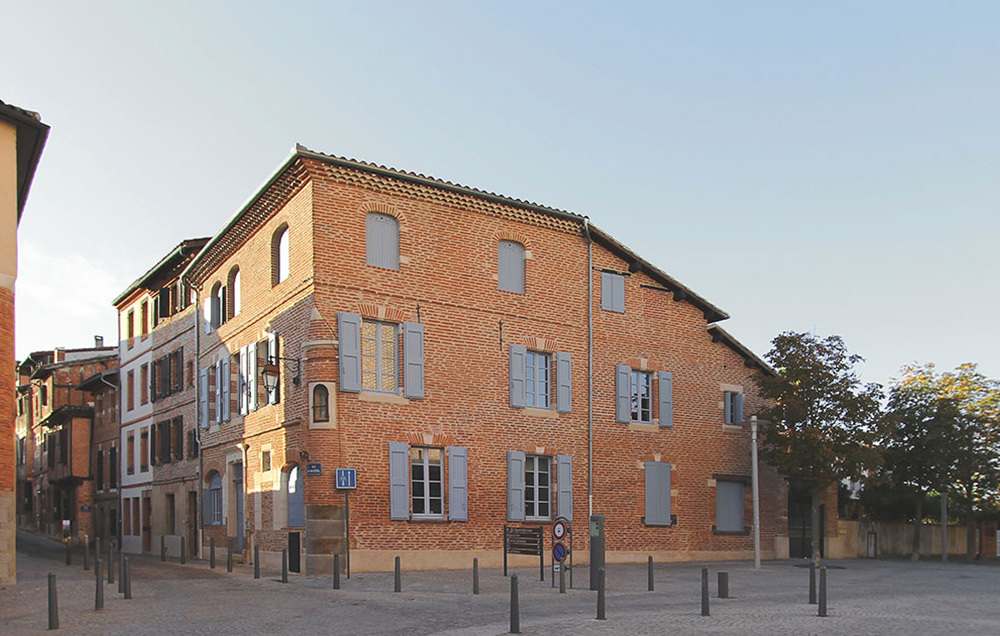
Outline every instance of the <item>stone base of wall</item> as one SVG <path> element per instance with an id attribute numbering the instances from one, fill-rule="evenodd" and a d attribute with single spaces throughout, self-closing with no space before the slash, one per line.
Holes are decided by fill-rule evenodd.
<path id="1" fill-rule="evenodd" d="M 14 585 L 16 581 L 16 564 L 15 551 L 16 531 L 14 522 L 15 516 L 15 497 L 13 492 L 0 492 L 0 586 Z"/>

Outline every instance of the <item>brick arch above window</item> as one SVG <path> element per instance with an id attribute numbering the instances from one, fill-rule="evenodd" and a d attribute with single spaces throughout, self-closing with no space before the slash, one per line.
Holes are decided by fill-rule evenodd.
<path id="1" fill-rule="evenodd" d="M 534 336 L 518 338 L 516 342 L 523 345 L 530 350 L 552 353 L 559 350 L 558 344 L 555 339 L 550 338 Z"/>
<path id="2" fill-rule="evenodd" d="M 444 447 L 456 445 L 453 437 L 444 433 L 428 432 L 410 432 L 405 434 L 407 443 L 414 446 Z"/>
<path id="3" fill-rule="evenodd" d="M 501 230 L 493 234 L 493 242 L 496 243 L 500 241 L 510 241 L 520 243 L 525 249 L 525 259 L 531 259 L 532 242 L 530 238 L 525 234 L 518 232 L 507 230 Z"/>
<path id="4" fill-rule="evenodd" d="M 396 308 L 387 307 L 387 306 L 368 303 L 363 303 L 358 305 L 358 314 L 363 318 L 388 322 L 401 323 L 405 321 L 405 312 Z"/>
<path id="5" fill-rule="evenodd" d="M 383 214 L 395 218 L 399 223 L 401 227 L 405 225 L 406 219 L 406 215 L 391 205 L 383 203 L 367 202 L 360 206 L 359 210 L 364 215 L 371 213 Z"/>

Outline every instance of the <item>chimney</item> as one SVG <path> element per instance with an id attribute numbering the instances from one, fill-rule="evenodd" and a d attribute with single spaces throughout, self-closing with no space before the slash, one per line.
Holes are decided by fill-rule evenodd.
<path id="1" fill-rule="evenodd" d="M 53 362 L 58 363 L 64 361 L 65 357 L 65 347 L 56 347 L 54 350 Z"/>
<path id="2" fill-rule="evenodd" d="M 100 348 L 104 346 L 104 340 L 103 336 L 99 335 L 95 335 L 94 338 L 95 347 Z"/>

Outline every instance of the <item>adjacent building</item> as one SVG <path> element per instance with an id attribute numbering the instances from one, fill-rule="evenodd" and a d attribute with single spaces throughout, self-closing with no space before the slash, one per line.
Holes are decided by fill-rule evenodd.
<path id="1" fill-rule="evenodd" d="M 90 453 L 91 470 L 94 492 L 93 517 L 94 521 L 94 536 L 102 547 L 112 540 L 119 546 L 121 537 L 119 533 L 120 508 L 118 482 L 119 468 L 119 434 L 118 389 L 119 373 L 116 367 L 95 373 L 79 384 L 77 390 L 89 393 L 93 411 L 93 423 Z"/>
<path id="2" fill-rule="evenodd" d="M 586 556 L 589 514 L 605 514 L 608 560 L 744 558 L 752 553 L 749 432 L 740 424 L 760 406 L 752 376 L 774 371 L 717 325 L 727 314 L 590 223 L 583 216 L 434 179 L 298 148 L 188 266 L 181 279 L 195 291 L 200 321 L 196 362 L 204 541 L 247 554 L 255 545 L 274 564 L 288 547 L 293 571 L 329 572 L 336 554 L 348 555 L 355 570 L 387 570 L 399 554 L 407 567 L 465 567 L 474 556 L 486 567 L 499 565 L 504 526 L 547 527 L 559 516 L 569 520 L 579 558 Z M 786 485 L 772 470 L 763 470 L 761 531 L 765 558 L 788 554 Z M 123 347 L 122 374 L 152 360 Z M 334 476 L 338 467 L 356 470 L 356 489 L 339 488 Z M 137 436 L 152 423 L 145 411 L 122 425 Z M 118 303 L 122 312 L 139 312 L 140 293 Z"/>

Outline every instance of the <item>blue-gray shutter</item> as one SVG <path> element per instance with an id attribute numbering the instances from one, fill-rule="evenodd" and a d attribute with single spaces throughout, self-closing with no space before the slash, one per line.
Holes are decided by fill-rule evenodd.
<path id="1" fill-rule="evenodd" d="M 346 392 L 361 392 L 361 315 L 345 312 L 338 312 L 339 371 L 340 390 Z"/>
<path id="2" fill-rule="evenodd" d="M 409 447 L 408 443 L 390 442 L 389 447 L 390 510 L 390 520 L 409 520 Z"/>
<path id="3" fill-rule="evenodd" d="M 301 467 L 296 465 L 291 472 L 295 472 L 295 490 L 291 493 L 291 474 L 289 474 L 289 479 L 287 499 L 287 526 L 292 527 L 304 527 L 304 486 L 303 471 Z"/>
<path id="4" fill-rule="evenodd" d="M 524 246 L 519 243 L 503 240 L 498 242 L 498 289 L 518 293 L 525 293 L 525 280 L 524 269 L 525 253 Z"/>
<path id="5" fill-rule="evenodd" d="M 237 384 L 239 411 L 242 416 L 248 414 L 248 405 L 246 379 L 248 354 L 247 356 L 247 347 L 240 347 L 238 354 L 238 379 Z"/>
<path id="6" fill-rule="evenodd" d="M 662 371 L 658 373 L 659 381 L 659 423 L 660 427 L 669 428 L 673 426 L 672 372 L 664 372 Z"/>
<path id="7" fill-rule="evenodd" d="M 449 518 L 453 521 L 468 521 L 468 507 L 467 484 L 468 478 L 467 461 L 467 447 L 448 447 L 449 495 L 448 499 L 449 505 Z"/>
<path id="8" fill-rule="evenodd" d="M 424 374 L 425 370 L 424 355 L 424 326 L 420 323 L 405 322 L 402 325 L 403 331 L 404 383 L 403 391 L 404 397 L 420 399 L 425 398 L 424 385 Z"/>
<path id="9" fill-rule="evenodd" d="M 367 264 L 372 266 L 399 270 L 399 227 L 398 220 L 388 214 L 370 213 L 366 217 L 366 248 Z"/>
<path id="10" fill-rule="evenodd" d="M 625 279 L 623 275 L 610 272 L 602 272 L 601 279 L 601 309 L 621 313 L 625 313 Z"/>
<path id="11" fill-rule="evenodd" d="M 744 396 L 742 393 L 736 393 L 734 397 L 734 406 L 735 408 L 733 424 L 738 424 L 744 421 L 744 414 L 743 410 Z"/>
<path id="12" fill-rule="evenodd" d="M 206 335 L 211 332 L 212 324 L 212 297 L 203 298 L 203 331 Z"/>
<path id="13" fill-rule="evenodd" d="M 231 417 L 231 362 L 228 356 L 221 361 L 222 375 L 217 380 L 218 387 L 221 394 L 222 404 L 221 417 L 222 421 L 230 421 Z"/>
<path id="14" fill-rule="evenodd" d="M 613 289 L 614 294 L 613 298 L 614 310 L 621 313 L 625 313 L 625 276 L 621 275 L 615 275 Z"/>
<path id="15" fill-rule="evenodd" d="M 670 464 L 662 462 L 645 462 L 645 525 L 670 525 Z"/>
<path id="16" fill-rule="evenodd" d="M 215 364 L 215 370 L 216 384 L 214 396 L 215 410 L 215 421 L 220 422 L 224 421 L 223 400 L 223 387 L 224 383 L 223 364 L 222 360 L 217 360 Z"/>
<path id="17" fill-rule="evenodd" d="M 572 357 L 570 353 L 566 352 L 555 352 L 557 389 L 556 396 L 556 408 L 557 412 L 566 413 L 571 412 L 572 404 Z"/>
<path id="18" fill-rule="evenodd" d="M 717 504 L 716 523 L 716 530 L 721 531 L 740 532 L 744 530 L 743 519 L 744 505 L 744 486 L 743 482 L 717 480 L 716 487 L 716 500 Z"/>
<path id="19" fill-rule="evenodd" d="M 724 424 L 732 424 L 732 393 L 727 391 L 728 392 L 724 392 Z"/>
<path id="20" fill-rule="evenodd" d="M 249 389 L 248 405 L 249 411 L 256 411 L 259 403 L 258 382 L 258 375 L 259 371 L 258 366 L 258 343 L 254 342 L 247 346 L 248 362 L 247 381 Z"/>
<path id="21" fill-rule="evenodd" d="M 522 408 L 526 407 L 525 384 L 526 356 L 527 351 L 526 347 L 519 345 L 510 345 L 509 350 L 509 381 L 510 407 Z"/>
<path id="22" fill-rule="evenodd" d="M 200 369 L 199 374 L 199 392 L 200 420 L 200 424 L 203 429 L 209 428 L 209 413 L 208 390 L 208 369 Z"/>
<path id="23" fill-rule="evenodd" d="M 520 451 L 507 451 L 507 462 L 508 466 L 507 475 L 508 486 L 507 491 L 508 521 L 524 521 L 525 517 L 524 485 L 525 453 Z"/>
<path id="24" fill-rule="evenodd" d="M 558 515 L 572 522 L 573 518 L 572 470 L 572 457 L 568 455 L 559 455 L 556 457 L 557 473 L 557 511 Z"/>
<path id="25" fill-rule="evenodd" d="M 279 370 L 279 380 L 274 391 L 269 392 L 265 390 L 267 394 L 267 403 L 272 405 L 280 403 L 281 383 L 281 369 L 283 368 L 279 359 L 279 342 L 277 333 L 273 332 L 267 334 L 267 358 L 277 366 Z"/>
<path id="26" fill-rule="evenodd" d="M 630 388 L 631 378 L 631 366 L 620 364 L 616 366 L 616 375 L 615 389 L 616 403 L 615 408 L 616 416 L 616 422 L 621 423 L 631 423 L 631 393 Z"/>

